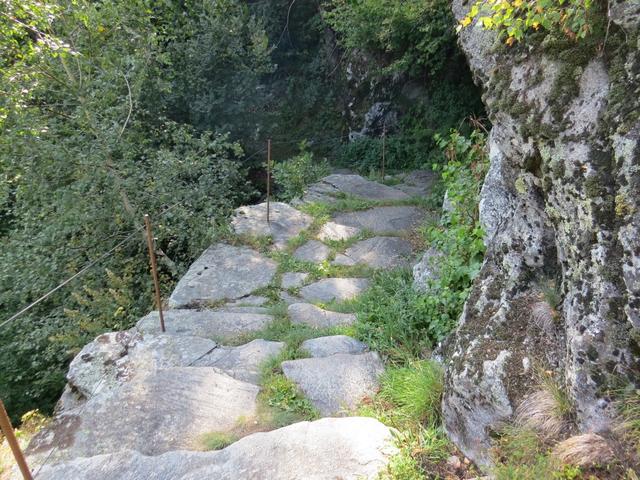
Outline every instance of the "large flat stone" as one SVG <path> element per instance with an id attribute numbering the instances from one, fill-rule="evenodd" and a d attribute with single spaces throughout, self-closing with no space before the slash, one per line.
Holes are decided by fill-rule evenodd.
<path id="1" fill-rule="evenodd" d="M 342 254 L 337 256 L 333 263 L 337 265 L 349 265 L 364 264 L 374 268 L 383 268 L 387 269 L 409 265 L 409 258 L 413 252 L 413 248 L 411 244 L 408 240 L 397 237 L 375 237 L 358 242 L 350 247 Z"/>
<path id="2" fill-rule="evenodd" d="M 143 455 L 131 450 L 119 453 L 78 459 L 63 464 L 44 466 L 37 480 L 198 480 L 202 479 L 233 480 L 245 479 L 249 480 L 344 480 L 377 479 L 385 469 L 391 456 L 397 452 L 390 429 L 373 418 L 350 417 L 346 418 L 327 418 L 312 422 L 302 422 L 270 432 L 250 435 L 222 450 L 209 452 L 176 451 L 153 457 Z"/>
<path id="3" fill-rule="evenodd" d="M 284 289 L 296 288 L 301 287 L 309 276 L 309 273 L 303 272 L 288 272 L 283 275 L 281 283 L 281 287 Z"/>
<path id="4" fill-rule="evenodd" d="M 213 367 L 236 379 L 254 384 L 258 384 L 260 380 L 260 365 L 270 358 L 277 356 L 286 345 L 282 342 L 275 342 L 258 339 L 237 347 L 218 347 L 202 357 L 193 364 L 197 366 L 206 366 Z"/>
<path id="5" fill-rule="evenodd" d="M 322 226 L 318 234 L 318 239 L 325 241 L 340 241 L 347 240 L 356 236 L 361 233 L 362 229 L 355 227 L 343 225 L 332 221 L 329 221 Z"/>
<path id="6" fill-rule="evenodd" d="M 184 337 L 168 335 L 144 335 L 131 331 L 104 333 L 83 348 L 71 363 L 67 375 L 68 384 L 77 401 L 85 400 L 129 381 L 137 375 L 146 373 L 161 368 L 187 366 L 217 348 L 216 342 L 200 337 Z M 63 402 L 62 406 L 69 408 L 69 402 Z"/>
<path id="7" fill-rule="evenodd" d="M 340 301 L 349 300 L 354 298 L 361 293 L 368 287 L 369 283 L 368 279 L 362 278 L 326 278 L 301 288 L 300 293 L 303 298 L 310 302 L 319 302 L 326 303 L 335 300 Z"/>
<path id="8" fill-rule="evenodd" d="M 271 236 L 274 246 L 281 250 L 285 248 L 288 240 L 296 236 L 311 225 L 313 221 L 312 217 L 284 203 L 274 201 L 270 205 L 270 223 L 267 222 L 267 211 L 266 202 L 257 205 L 243 206 L 235 210 L 231 223 L 236 234 L 256 237 Z"/>
<path id="9" fill-rule="evenodd" d="M 283 362 L 281 366 L 285 376 L 296 384 L 317 409 L 324 415 L 333 415 L 352 410 L 357 407 L 364 398 L 373 396 L 379 388 L 379 378 L 385 369 L 377 353 L 369 352 L 360 355 L 338 354 L 327 357 L 302 359 Z"/>
<path id="10" fill-rule="evenodd" d="M 314 305 L 305 303 L 295 303 L 288 306 L 288 314 L 290 321 L 294 324 L 310 326 L 316 328 L 329 328 L 339 326 L 344 326 L 353 324 L 356 320 L 356 316 L 352 314 L 341 313 L 325 310 Z"/>
<path id="11" fill-rule="evenodd" d="M 296 259 L 304 261 L 318 263 L 322 262 L 328 258 L 331 252 L 330 248 L 321 242 L 316 240 L 310 240 L 295 251 L 293 255 Z"/>
<path id="12" fill-rule="evenodd" d="M 425 217 L 425 212 L 420 208 L 413 206 L 391 206 L 389 207 L 376 207 L 371 209 L 338 214 L 333 219 L 334 223 L 360 231 L 367 230 L 377 234 L 407 232 L 419 226 Z M 349 238 L 356 235 L 351 235 Z"/>
<path id="13" fill-rule="evenodd" d="M 236 338 L 242 334 L 261 330 L 273 321 L 273 316 L 257 313 L 248 313 L 232 311 L 198 310 L 183 309 L 185 310 L 169 310 L 164 312 L 165 325 L 167 334 L 202 337 L 222 341 Z M 137 330 L 146 333 L 160 333 L 160 325 L 158 312 L 152 312 L 137 322 Z"/>
<path id="14" fill-rule="evenodd" d="M 365 179 L 362 176 L 349 174 L 334 174 L 323 178 L 320 182 L 310 186 L 303 200 L 307 202 L 331 200 L 341 194 L 345 194 L 369 200 L 400 200 L 409 198 L 409 195 L 395 188 Z"/>
<path id="15" fill-rule="evenodd" d="M 277 268 L 276 262 L 265 257 L 252 249 L 221 244 L 216 244 L 207 249 L 198 260 L 194 262 L 188 271 L 178 283 L 168 301 L 170 308 L 181 308 L 211 304 L 225 299 L 234 300 L 247 296 L 259 288 L 266 287 L 272 280 Z"/>
<path id="16" fill-rule="evenodd" d="M 157 455 L 172 450 L 199 448 L 199 438 L 206 433 L 216 431 L 222 432 L 234 429 L 239 421 L 253 418 L 256 413 L 256 398 L 259 388 L 255 385 L 239 381 L 208 367 L 178 367 L 152 371 L 145 375 L 138 375 L 131 381 L 112 391 L 104 391 L 100 394 L 92 397 L 80 408 L 55 417 L 52 423 L 36 435 L 30 444 L 28 452 L 31 458 L 47 456 L 54 448 L 52 458 L 64 459 L 97 455 L 132 449 L 146 455 Z"/>
<path id="17" fill-rule="evenodd" d="M 337 354 L 357 354 L 364 353 L 367 349 L 367 345 L 351 337 L 343 335 L 336 335 L 332 336 L 328 336 L 315 338 L 304 341 L 301 345 L 301 349 L 307 352 L 312 357 L 326 357 Z"/>

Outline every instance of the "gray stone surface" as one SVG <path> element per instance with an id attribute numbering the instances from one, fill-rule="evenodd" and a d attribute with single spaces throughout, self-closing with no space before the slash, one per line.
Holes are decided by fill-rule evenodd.
<path id="1" fill-rule="evenodd" d="M 281 250 L 285 248 L 288 240 L 296 236 L 312 224 L 312 217 L 284 203 L 270 202 L 270 220 L 268 224 L 266 216 L 267 212 L 266 203 L 240 207 L 236 210 L 231 221 L 232 226 L 236 234 L 257 237 L 271 236 L 274 246 Z"/>
<path id="2" fill-rule="evenodd" d="M 340 225 L 353 228 L 357 230 L 356 234 L 363 230 L 367 230 L 377 234 L 407 232 L 420 225 L 425 217 L 425 213 L 422 209 L 412 206 L 393 206 L 389 207 L 376 207 L 371 209 L 359 211 L 338 214 L 333 218 L 333 222 Z M 352 235 L 346 238 L 350 238 L 356 235 Z"/>
<path id="3" fill-rule="evenodd" d="M 577 58 L 572 46 L 560 46 L 552 52 L 533 48 L 524 58 L 512 50 L 495 50 L 496 33 L 475 26 L 461 30 L 459 39 L 477 82 L 483 85 L 485 103 L 493 126 L 488 138 L 489 167 L 480 196 L 480 217 L 488 250 L 481 270 L 475 281 L 455 332 L 446 344 L 443 416 L 448 435 L 466 455 L 482 466 L 491 464 L 492 433 L 510 419 L 515 408 L 535 385 L 531 373 L 531 359 L 561 382 L 575 406 L 577 433 L 609 431 L 615 423 L 616 403 L 603 393 L 621 384 L 640 384 L 640 283 L 636 272 L 640 261 L 640 197 L 639 192 L 640 120 L 627 112 L 640 112 L 638 65 L 640 61 L 640 49 L 636 37 L 621 35 L 622 48 L 605 48 L 606 53 Z M 609 15 L 612 24 L 637 27 L 640 17 L 637 0 L 622 0 L 612 3 Z M 556 289 L 561 298 L 555 309 L 558 318 L 541 328 L 534 317 L 545 288 Z M 463 0 L 453 0 L 452 7 L 456 19 L 464 19 L 472 5 Z M 573 73 L 567 89 L 558 89 L 569 70 Z M 538 119 L 534 128 L 527 128 L 532 117 Z"/>
<path id="4" fill-rule="evenodd" d="M 264 314 L 229 312 L 210 310 L 169 310 L 164 313 L 166 330 L 167 334 L 204 337 L 221 341 L 237 338 L 239 335 L 263 329 L 273 320 L 272 316 Z M 137 329 L 145 333 L 160 333 L 160 326 L 158 312 L 152 312 L 137 322 Z"/>
<path id="5" fill-rule="evenodd" d="M 413 248 L 411 244 L 408 240 L 397 237 L 374 237 L 356 243 L 345 251 L 344 254 L 337 255 L 333 263 L 337 265 L 347 265 L 364 264 L 374 268 L 381 268 L 388 269 L 403 266 L 407 266 L 410 258 L 413 252 Z"/>
<path id="6" fill-rule="evenodd" d="M 417 264 L 413 266 L 413 276 L 414 280 L 413 285 L 416 290 L 426 292 L 429 288 L 429 284 L 437 279 L 439 274 L 438 262 L 442 259 L 442 253 L 431 246 L 423 255 L 421 259 Z"/>
<path id="7" fill-rule="evenodd" d="M 299 247 L 294 253 L 294 257 L 299 260 L 317 263 L 319 263 L 327 259 L 331 252 L 330 248 L 321 242 L 316 240 L 312 240 Z"/>
<path id="8" fill-rule="evenodd" d="M 296 288 L 302 286 L 306 280 L 309 276 L 309 273 L 303 272 L 288 272 L 283 275 L 281 285 L 282 289 Z"/>
<path id="9" fill-rule="evenodd" d="M 379 387 L 379 376 L 384 372 L 384 367 L 377 353 L 369 352 L 357 355 L 336 354 L 329 357 L 301 359 L 283 362 L 281 366 L 285 376 L 296 384 L 322 415 L 334 415 L 353 410 L 364 398 L 374 396 Z"/>
<path id="10" fill-rule="evenodd" d="M 67 375 L 69 391 L 64 395 L 71 397 L 60 403 L 58 412 L 77 406 L 78 403 L 116 387 L 138 375 L 147 373 L 160 368 L 187 366 L 194 361 L 217 348 L 215 341 L 197 337 L 183 337 L 168 335 L 144 335 L 131 331 L 104 333 L 83 348 L 71 363 Z"/>
<path id="11" fill-rule="evenodd" d="M 226 306 L 232 307 L 243 306 L 262 306 L 269 301 L 265 296 L 247 295 L 249 296 L 242 297 L 235 300 L 226 304 Z"/>
<path id="12" fill-rule="evenodd" d="M 428 170 L 416 170 L 404 175 L 402 179 L 403 183 L 394 186 L 395 188 L 404 192 L 412 196 L 421 197 L 425 197 L 432 191 L 433 187 L 436 182 L 438 177 L 436 173 Z"/>
<path id="13" fill-rule="evenodd" d="M 278 355 L 285 346 L 283 342 L 275 342 L 258 339 L 250 342 L 244 345 L 233 347 L 220 346 L 209 352 L 194 363 L 195 366 L 204 366 L 213 367 L 236 379 L 254 384 L 258 384 L 260 380 L 260 365 L 270 358 Z"/>
<path id="14" fill-rule="evenodd" d="M 316 302 L 327 303 L 334 300 L 341 301 L 352 299 L 364 291 L 369 286 L 369 280 L 364 278 L 327 278 L 303 287 L 300 291 L 301 296 L 306 300 L 310 302 Z"/>
<path id="15" fill-rule="evenodd" d="M 267 433 L 259 433 L 248 436 L 221 451 L 203 452 L 175 451 L 152 457 L 130 450 L 115 454 L 78 459 L 61 465 L 49 465 L 42 469 L 37 480 L 198 480 L 205 479 L 228 480 L 248 479 L 255 480 L 374 480 L 385 470 L 390 457 L 397 452 L 391 431 L 377 420 L 371 418 L 352 417 L 348 418 L 327 418 L 312 422 L 302 422 Z"/>
<path id="16" fill-rule="evenodd" d="M 362 231 L 360 228 L 344 225 L 331 221 L 329 221 L 322 226 L 318 234 L 318 239 L 325 241 L 338 241 L 347 240 L 356 236 Z"/>
<path id="17" fill-rule="evenodd" d="M 168 301 L 169 306 L 173 308 L 181 308 L 193 306 L 204 305 L 226 299 L 232 300 L 244 297 L 258 289 L 267 286 L 271 281 L 276 271 L 276 263 L 253 250 L 243 247 L 237 247 L 224 244 L 216 244 L 207 249 L 182 278 L 177 285 Z"/>
<path id="18" fill-rule="evenodd" d="M 288 316 L 293 324 L 306 325 L 316 328 L 326 328 L 349 325 L 353 324 L 356 320 L 356 316 L 352 314 L 342 313 L 329 311 L 308 303 L 295 303 L 288 306 Z"/>
<path id="19" fill-rule="evenodd" d="M 304 301 L 299 297 L 288 292 L 288 291 L 283 290 L 279 292 L 279 297 L 285 304 L 289 305 L 301 302 L 302 301 Z"/>
<path id="20" fill-rule="evenodd" d="M 301 349 L 309 353 L 313 357 L 326 357 L 337 354 L 357 354 L 364 353 L 367 349 L 367 345 L 351 337 L 343 335 L 335 335 L 315 338 L 304 341 L 301 345 Z"/>
<path id="21" fill-rule="evenodd" d="M 105 391 L 92 397 L 79 409 L 56 416 L 52 423 L 36 435 L 29 445 L 28 454 L 32 459 L 45 457 L 54 449 L 53 460 L 90 456 L 132 449 L 147 455 L 156 455 L 172 450 L 199 448 L 199 438 L 206 433 L 216 431 L 231 431 L 239 421 L 253 418 L 256 413 L 256 397 L 260 388 L 251 384 L 239 381 L 208 367 L 177 367 L 157 370 L 137 375 L 130 381 L 111 391 Z"/>
<path id="22" fill-rule="evenodd" d="M 307 192 L 303 198 L 305 202 L 323 201 L 325 202 L 330 201 L 341 194 L 345 194 L 369 200 L 400 200 L 410 198 L 407 194 L 398 189 L 368 180 L 358 175 L 338 174 L 333 174 L 324 178 L 319 182 L 310 186 Z"/>

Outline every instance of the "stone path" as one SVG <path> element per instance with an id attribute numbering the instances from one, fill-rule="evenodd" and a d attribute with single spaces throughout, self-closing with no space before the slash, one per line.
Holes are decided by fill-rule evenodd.
<path id="1" fill-rule="evenodd" d="M 357 322 L 354 314 L 332 311 L 323 306 L 354 299 L 368 288 L 369 279 L 358 275 L 357 267 L 385 269 L 408 265 L 416 257 L 407 236 L 426 216 L 420 207 L 407 205 L 411 195 L 427 192 L 432 177 L 421 171 L 399 178 L 397 188 L 370 181 L 354 174 L 333 174 L 312 186 L 299 204 L 317 201 L 331 203 L 347 195 L 386 204 L 359 211 L 335 213 L 327 224 L 312 232 L 313 217 L 284 203 L 272 202 L 271 223 L 267 224 L 265 203 L 236 209 L 232 224 L 241 241 L 270 236 L 272 251 L 279 251 L 308 265 L 336 268 L 337 275 L 322 277 L 317 270 L 282 272 L 273 254 L 244 246 L 217 243 L 208 248 L 178 283 L 168 300 L 169 310 L 165 311 L 166 334 L 160 332 L 158 312 L 151 312 L 128 331 L 103 334 L 82 349 L 70 365 L 66 388 L 51 424 L 34 437 L 26 453 L 34 466 L 48 460 L 37 479 L 173 479 L 218 478 L 285 479 L 376 478 L 395 451 L 390 430 L 375 419 L 349 417 L 362 401 L 376 393 L 384 366 L 378 354 L 356 339 L 343 335 L 321 336 L 329 329 L 343 328 Z M 285 351 L 285 343 L 257 338 L 275 319 L 274 295 L 289 305 L 286 311 L 291 327 L 319 333 L 300 345 L 302 358 L 280 362 L 281 373 L 298 388 L 323 416 L 339 417 L 299 423 L 268 432 L 252 433 L 270 427 L 261 423 L 260 402 L 261 365 Z M 220 451 L 202 452 L 202 436 L 214 433 L 245 437 Z M 307 241 L 294 250 L 289 243 L 304 231 Z"/>

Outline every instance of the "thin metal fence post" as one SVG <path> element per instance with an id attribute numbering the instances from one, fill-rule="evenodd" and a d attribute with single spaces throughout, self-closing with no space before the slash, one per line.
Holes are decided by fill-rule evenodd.
<path id="1" fill-rule="evenodd" d="M 267 205 L 267 209 L 266 213 L 267 223 L 270 223 L 270 206 L 271 184 L 271 139 L 268 139 L 267 146 Z"/>
<path id="2" fill-rule="evenodd" d="M 149 252 L 152 274 L 155 291 L 155 298 L 159 314 L 161 330 L 163 333 L 166 332 L 163 313 L 157 269 L 157 263 L 155 253 L 154 242 L 151 223 L 149 215 L 145 213 L 144 219 L 147 237 L 147 243 Z"/>
<path id="3" fill-rule="evenodd" d="M 386 146 L 386 122 L 383 127 L 383 132 L 382 159 L 382 167 L 381 172 L 382 180 L 384 183 L 385 173 L 385 166 Z"/>
<path id="4" fill-rule="evenodd" d="M 0 399 L 0 427 L 11 449 L 17 464 L 20 470 L 24 480 L 33 480 L 31 472 L 17 440 L 3 402 Z"/>

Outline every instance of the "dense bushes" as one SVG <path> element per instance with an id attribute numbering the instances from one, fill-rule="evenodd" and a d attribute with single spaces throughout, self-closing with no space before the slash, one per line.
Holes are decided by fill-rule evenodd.
<path id="1" fill-rule="evenodd" d="M 92 337 L 106 330 L 127 328 L 151 307 L 151 293 L 143 232 L 132 234 L 141 225 L 143 213 L 150 213 L 155 224 L 164 290 L 217 234 L 217 224 L 250 193 L 242 163 L 243 149 L 224 134 L 169 120 L 164 114 L 173 113 L 167 92 L 186 89 L 173 65 L 178 51 L 190 52 L 184 30 L 170 30 L 173 18 L 192 17 L 199 27 L 207 16 L 207 35 L 226 35 L 226 28 L 243 20 L 244 9 L 210 10 L 225 2 L 197 2 L 184 9 L 139 0 L 123 2 L 56 2 L 54 6 L 37 2 L 4 2 L 10 15 L 0 17 L 3 89 L 0 140 L 0 173 L 4 182 L 0 199 L 0 232 L 3 247 L 0 253 L 0 303 L 3 320 L 124 240 L 129 240 L 97 266 L 23 316 L 0 328 L 0 391 L 14 419 L 33 407 L 50 409 L 64 384 L 65 363 Z M 259 52 L 248 54 L 245 48 L 225 46 L 223 62 L 208 68 L 224 67 L 226 78 L 209 78 L 218 90 L 211 90 L 209 100 L 232 103 L 218 84 L 263 68 L 264 58 Z M 190 71 L 203 65 L 193 59 Z"/>
<path id="2" fill-rule="evenodd" d="M 285 201 L 289 201 L 295 198 L 300 198 L 303 194 L 306 187 L 311 184 L 330 173 L 329 163 L 325 159 L 321 160 L 315 159 L 313 153 L 307 150 L 305 144 L 303 143 L 299 154 L 288 160 L 276 163 L 273 168 L 273 176 L 276 188 L 278 198 Z"/>

